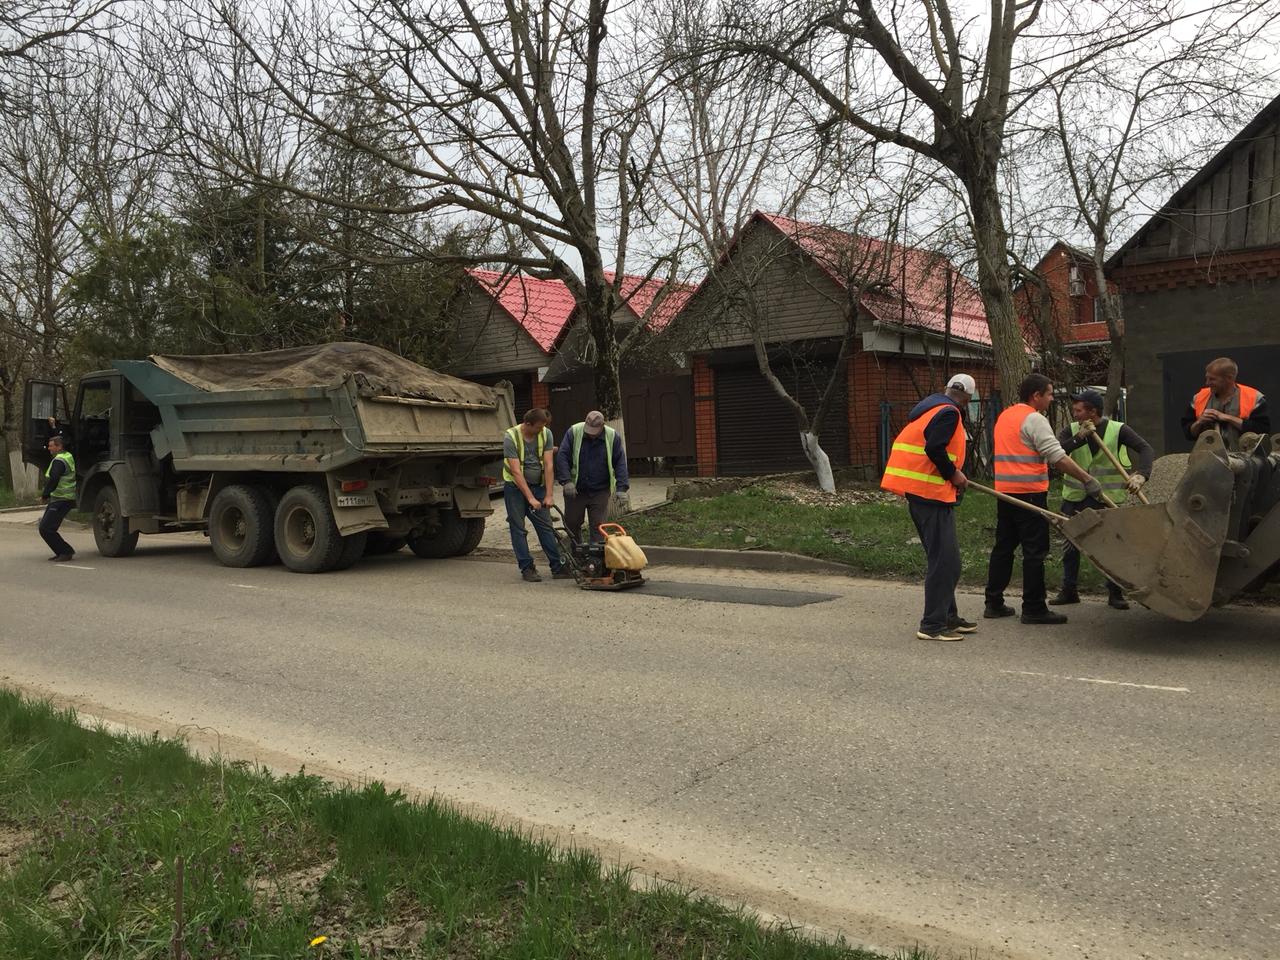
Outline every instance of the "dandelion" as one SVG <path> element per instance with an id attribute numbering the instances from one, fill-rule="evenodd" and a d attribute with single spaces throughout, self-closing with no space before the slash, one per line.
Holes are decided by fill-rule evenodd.
<path id="1" fill-rule="evenodd" d="M 321 945 L 327 941 L 327 936 L 321 935 L 312 939 L 309 944 L 309 947 L 315 948 Z"/>

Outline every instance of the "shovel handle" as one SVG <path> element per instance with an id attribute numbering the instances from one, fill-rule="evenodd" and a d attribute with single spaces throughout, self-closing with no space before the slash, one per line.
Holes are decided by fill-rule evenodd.
<path id="1" fill-rule="evenodd" d="M 1127 484 L 1131 479 L 1130 473 L 1125 469 L 1116 453 L 1105 443 L 1099 440 L 1099 444 L 1108 458 L 1109 458 Z M 1139 489 L 1136 494 L 1143 504 L 1150 504 L 1149 500 L 1143 491 Z"/>
<path id="2" fill-rule="evenodd" d="M 972 488 L 1026 510 L 1040 514 L 1056 525 L 1064 523 L 1068 518 L 1060 514 L 1044 509 L 971 480 L 967 484 L 967 488 Z"/>

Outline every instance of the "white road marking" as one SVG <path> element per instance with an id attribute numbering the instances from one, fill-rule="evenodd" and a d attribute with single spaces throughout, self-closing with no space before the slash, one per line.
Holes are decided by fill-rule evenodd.
<path id="1" fill-rule="evenodd" d="M 1190 688 L 1177 686 L 1166 686 L 1088 677 L 1067 676 L 1030 671 L 1014 670 L 1000 670 L 1002 674 L 1036 677 L 1050 679 L 1075 681 L 1095 684 L 1117 686 L 1167 692 L 1190 693 Z"/>
<path id="2" fill-rule="evenodd" d="M 234 583 L 230 586 L 246 589 L 262 589 L 260 586 L 254 585 Z"/>
<path id="3" fill-rule="evenodd" d="M 58 565 L 57 569 L 86 570 L 93 570 L 97 568 L 81 565 L 72 565 L 65 562 Z"/>

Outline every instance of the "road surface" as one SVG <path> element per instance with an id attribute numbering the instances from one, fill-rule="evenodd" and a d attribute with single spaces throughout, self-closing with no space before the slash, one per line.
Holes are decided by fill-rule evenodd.
<path id="1" fill-rule="evenodd" d="M 835 599 L 793 607 L 581 592 L 568 582 L 520 583 L 509 562 L 419 561 L 405 553 L 324 577 L 219 567 L 195 538 L 144 538 L 135 558 L 110 560 L 97 556 L 84 532 L 70 537 L 86 547 L 75 564 L 49 564 L 31 528 L 0 528 L 0 677 L 145 729 L 184 730 L 196 743 L 290 767 L 384 778 L 533 824 L 664 876 L 676 873 L 708 890 L 887 949 L 917 941 L 960 956 L 1032 958 L 1280 958 L 1280 612 L 1256 609 L 1217 611 L 1193 626 L 1086 603 L 1063 629 L 988 622 L 964 644 L 915 641 L 919 587 L 830 578 L 659 569 L 654 579 L 718 586 L 813 591 Z M 967 596 L 961 612 L 977 615 L 981 598 Z"/>

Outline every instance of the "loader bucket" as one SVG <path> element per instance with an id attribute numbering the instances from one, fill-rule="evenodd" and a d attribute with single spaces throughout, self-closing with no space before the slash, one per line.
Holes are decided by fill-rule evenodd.
<path id="1" fill-rule="evenodd" d="M 1064 535 L 1105 574 L 1126 589 L 1128 596 L 1154 611 L 1190 623 L 1203 615 L 1212 603 L 1233 500 L 1234 472 L 1218 431 L 1207 431 L 1201 435 L 1188 459 L 1185 474 L 1166 502 L 1104 510 L 1085 510 L 1066 521 L 1061 528 Z"/>

